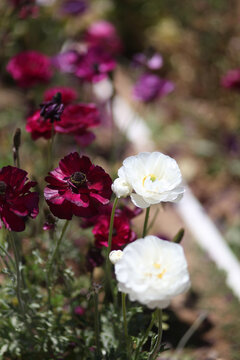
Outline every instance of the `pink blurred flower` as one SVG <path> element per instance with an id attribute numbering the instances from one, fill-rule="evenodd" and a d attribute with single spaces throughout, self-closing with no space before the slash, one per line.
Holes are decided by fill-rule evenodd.
<path id="1" fill-rule="evenodd" d="M 106 51 L 113 55 L 118 53 L 121 52 L 122 48 L 122 43 L 113 24 L 107 21 L 103 20 L 94 23 L 90 25 L 90 26 L 87 30 L 85 35 L 85 39 L 86 41 L 90 46 L 103 48 Z"/>
<path id="2" fill-rule="evenodd" d="M 163 64 L 163 60 L 162 56 L 158 53 L 155 53 L 149 56 L 143 53 L 138 53 L 134 55 L 133 60 L 134 65 L 139 66 L 143 66 L 151 70 L 157 70 L 161 68 Z"/>
<path id="3" fill-rule="evenodd" d="M 7 166 L 0 169 L 0 228 L 2 228 L 1 220 L 7 229 L 13 231 L 20 232 L 25 229 L 25 222 L 28 216 L 34 218 L 37 216 L 39 211 L 38 206 L 39 196 L 37 192 L 30 192 L 30 188 L 35 186 L 37 182 L 28 181 L 27 172 L 21 169 L 11 166 Z"/>
<path id="4" fill-rule="evenodd" d="M 58 87 L 54 87 L 49 89 L 45 91 L 44 96 L 44 100 L 47 101 L 51 101 L 54 96 L 58 93 L 61 93 L 61 102 L 65 105 L 67 105 L 73 102 L 77 98 L 77 94 L 75 90 L 69 87 L 60 86 Z"/>
<path id="5" fill-rule="evenodd" d="M 77 63 L 76 72 L 75 70 L 75 75 L 81 79 L 86 81 L 95 83 L 100 81 L 107 77 L 110 72 L 113 71 L 116 66 L 116 61 L 106 52 L 104 52 L 102 48 L 98 47 L 89 48 L 87 52 L 83 54 L 81 54 Z"/>
<path id="6" fill-rule="evenodd" d="M 221 85 L 226 88 L 234 90 L 240 91 L 240 68 L 238 69 L 233 69 L 228 71 L 226 75 L 222 77 L 221 81 Z"/>
<path id="7" fill-rule="evenodd" d="M 24 87 L 30 87 L 39 83 L 44 82 L 48 82 L 52 76 L 51 66 L 50 65 L 50 61 L 48 57 L 41 53 L 36 51 L 24 51 L 11 58 L 7 65 L 7 70 L 18 84 L 19 86 Z"/>
<path id="8" fill-rule="evenodd" d="M 68 73 L 72 73 L 76 70 L 76 66 L 79 58 L 79 55 L 77 51 L 73 50 L 70 50 L 60 53 L 52 58 L 52 63 L 56 68 L 62 72 Z"/>

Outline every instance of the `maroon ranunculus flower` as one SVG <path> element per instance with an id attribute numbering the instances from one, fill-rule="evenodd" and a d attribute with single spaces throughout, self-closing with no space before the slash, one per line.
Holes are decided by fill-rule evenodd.
<path id="1" fill-rule="evenodd" d="M 31 192 L 30 188 L 36 185 L 36 182 L 28 181 L 27 172 L 21 169 L 11 166 L 7 166 L 0 169 L 0 229 L 2 226 L 1 220 L 5 226 L 8 230 L 15 231 L 19 232 L 25 230 L 25 221 L 29 215 L 33 219 L 38 215 L 39 210 L 38 207 L 39 196 L 37 192 Z"/>
<path id="2" fill-rule="evenodd" d="M 148 73 L 141 76 L 135 85 L 133 91 L 133 95 L 135 99 L 140 101 L 147 102 L 153 101 L 164 96 L 168 94 L 174 90 L 174 85 L 171 81 L 164 79 L 163 79 L 158 76 L 154 74 L 153 74 Z"/>
<path id="3" fill-rule="evenodd" d="M 49 89 L 45 91 L 44 96 L 44 101 L 51 101 L 54 96 L 58 93 L 61 93 L 61 101 L 65 106 L 73 102 L 77 98 L 77 94 L 75 90 L 69 87 L 64 87 L 58 86 L 60 87 L 54 87 Z"/>
<path id="4" fill-rule="evenodd" d="M 90 144 L 94 140 L 95 136 L 92 132 L 88 131 L 88 128 L 95 127 L 100 124 L 100 119 L 99 112 L 97 108 L 94 104 L 77 104 L 75 105 L 68 105 L 65 109 L 63 113 L 60 121 L 54 125 L 55 127 L 55 131 L 59 133 L 73 135 L 75 136 L 75 140 L 79 143 L 80 146 L 86 146 Z"/>
<path id="5" fill-rule="evenodd" d="M 111 188 L 112 181 L 109 175 L 99 166 L 93 165 L 88 157 L 81 156 L 76 152 L 68 155 L 61 160 L 58 168 L 49 173 L 45 180 L 50 184 L 44 189 L 44 195 L 52 213 L 58 218 L 71 220 L 73 215 L 84 217 L 89 217 L 94 215 L 100 211 L 102 205 L 108 204 L 112 193 Z"/>
<path id="6" fill-rule="evenodd" d="M 49 58 L 43 54 L 39 52 L 35 51 L 24 51 L 11 58 L 7 65 L 7 71 L 12 75 L 13 79 L 17 82 L 19 86 L 24 87 L 30 87 L 41 82 L 48 82 L 52 76 L 51 65 Z"/>
<path id="7" fill-rule="evenodd" d="M 31 136 L 33 140 L 37 140 L 39 138 L 50 139 L 52 135 L 52 125 L 50 121 L 51 120 L 45 120 L 40 114 L 40 110 L 36 110 L 32 115 L 27 118 L 26 129 L 27 132 L 31 133 Z"/>
<path id="8" fill-rule="evenodd" d="M 136 240 L 136 236 L 135 232 L 131 228 L 131 220 L 142 212 L 142 209 L 136 208 L 132 209 L 126 206 L 122 208 L 116 209 L 114 220 L 114 224 L 112 242 L 112 250 L 121 249 L 125 245 L 132 241 Z M 110 220 L 112 208 L 111 204 L 102 208 L 101 214 L 96 216 L 89 219 L 85 219 L 81 225 L 81 227 L 85 228 L 94 225 L 93 229 L 92 231 L 95 237 L 95 244 L 97 247 L 108 246 L 108 240 Z"/>
<path id="9" fill-rule="evenodd" d="M 116 66 L 116 62 L 108 52 L 104 51 L 104 49 L 100 47 L 93 47 L 88 49 L 86 53 L 80 55 L 77 64 L 75 74 L 78 77 L 83 80 L 94 83 L 98 82 L 106 78 L 111 71 L 113 71 Z"/>
<path id="10" fill-rule="evenodd" d="M 125 215 L 120 213 L 116 213 L 114 219 L 114 223 L 112 241 L 112 245 L 111 250 L 115 250 L 120 249 L 125 245 L 137 239 L 136 233 L 131 230 L 130 221 Z M 92 231 L 95 237 L 95 243 L 96 247 L 108 246 L 108 240 L 110 220 L 110 215 L 100 215 Z"/>

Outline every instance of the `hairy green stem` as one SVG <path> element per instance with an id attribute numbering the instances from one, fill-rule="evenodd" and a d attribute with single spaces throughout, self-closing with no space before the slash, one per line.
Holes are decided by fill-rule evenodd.
<path id="1" fill-rule="evenodd" d="M 99 359 L 101 354 L 100 345 L 100 328 L 99 319 L 98 302 L 98 294 L 96 291 L 94 294 L 94 324 L 95 332 L 96 350 L 97 356 Z"/>
<path id="2" fill-rule="evenodd" d="M 126 294 L 122 292 L 122 313 L 123 317 L 124 333 L 126 347 L 127 353 L 127 359 L 130 360 L 131 360 L 130 351 L 130 345 L 128 333 L 127 321 L 126 312 Z"/>
<path id="3" fill-rule="evenodd" d="M 149 206 L 148 208 L 146 208 L 145 218 L 144 223 L 142 237 L 144 238 L 147 234 L 147 227 L 149 218 L 150 208 Z"/>
<path id="4" fill-rule="evenodd" d="M 161 346 L 162 334 L 162 309 L 156 309 L 156 311 L 155 311 L 158 321 L 158 331 L 157 340 L 153 349 L 149 355 L 148 360 L 155 360 L 157 356 Z"/>
<path id="5" fill-rule="evenodd" d="M 152 316 L 151 321 L 147 329 L 138 346 L 135 353 L 135 360 L 139 359 L 138 358 L 139 353 L 142 347 L 147 339 L 152 328 L 154 324 L 155 318 L 154 313 L 152 313 Z"/>
<path id="6" fill-rule="evenodd" d="M 107 288 L 109 288 L 111 292 L 113 300 L 114 301 L 115 301 L 114 296 L 113 286 L 112 282 L 111 269 L 111 263 L 109 257 L 112 245 L 112 239 L 114 224 L 114 219 L 115 211 L 117 206 L 118 200 L 118 198 L 116 197 L 113 204 L 110 221 L 109 230 L 108 241 L 108 245 L 106 257 L 106 282 Z"/>
<path id="7" fill-rule="evenodd" d="M 20 265 L 21 267 L 20 261 L 20 257 L 18 251 L 18 249 L 15 243 L 15 241 L 12 235 L 11 231 L 8 232 L 9 236 L 10 242 L 14 255 L 15 263 L 16 275 L 17 279 L 16 292 L 19 304 L 19 306 L 23 315 L 24 315 L 25 311 L 24 302 L 22 298 L 21 289 L 21 278 Z"/>
<path id="8" fill-rule="evenodd" d="M 59 249 L 60 246 L 64 235 L 67 229 L 69 223 L 69 219 L 68 221 L 67 219 L 64 225 L 60 236 L 57 241 L 56 246 L 54 250 L 50 261 L 48 267 L 48 279 L 52 278 L 51 277 L 51 273 L 53 264 L 56 257 L 58 253 Z"/>

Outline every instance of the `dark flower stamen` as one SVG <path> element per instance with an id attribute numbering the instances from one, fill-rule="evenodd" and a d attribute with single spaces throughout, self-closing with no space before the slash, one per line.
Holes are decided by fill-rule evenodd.
<path id="1" fill-rule="evenodd" d="M 51 101 L 43 102 L 45 103 L 40 104 L 40 108 L 41 108 L 40 114 L 45 120 L 50 119 L 51 122 L 58 121 L 62 120 L 61 119 L 61 116 L 64 110 L 64 105 L 62 102 L 62 97 L 60 92 L 59 92 L 54 95 Z"/>
<path id="2" fill-rule="evenodd" d="M 5 182 L 4 181 L 0 181 L 0 195 L 4 195 L 6 191 L 7 186 Z"/>
<path id="3" fill-rule="evenodd" d="M 73 174 L 72 175 L 70 179 L 73 185 L 76 185 L 74 186 L 79 187 L 85 183 L 87 179 L 86 180 L 86 175 L 84 173 L 80 172 L 76 172 Z"/>

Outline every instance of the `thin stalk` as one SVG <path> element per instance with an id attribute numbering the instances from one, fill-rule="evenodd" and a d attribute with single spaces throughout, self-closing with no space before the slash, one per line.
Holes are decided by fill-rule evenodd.
<path id="1" fill-rule="evenodd" d="M 112 245 L 112 238 L 114 223 L 114 218 L 116 207 L 118 202 L 118 198 L 116 197 L 113 204 L 111 215 L 109 228 L 108 245 L 106 256 L 106 276 L 107 284 L 109 287 L 111 291 L 113 300 L 115 301 L 114 296 L 113 286 L 112 282 L 111 269 L 111 263 L 109 257 Z"/>
<path id="2" fill-rule="evenodd" d="M 150 207 L 149 207 L 147 208 L 146 209 L 145 218 L 144 223 L 142 237 L 144 238 L 146 236 L 147 232 L 148 218 L 149 220 Z"/>
<path id="3" fill-rule="evenodd" d="M 48 279 L 50 279 L 50 276 L 53 264 L 56 257 L 58 253 L 60 245 L 69 223 L 69 219 L 68 221 L 67 219 L 64 225 L 60 236 L 57 241 L 56 246 L 53 252 L 52 257 L 49 263 L 48 268 Z"/>
<path id="4" fill-rule="evenodd" d="M 52 166 L 53 160 L 53 151 L 54 135 L 54 123 L 52 123 L 51 133 L 51 137 L 48 141 L 48 170 L 50 170 Z"/>
<path id="5" fill-rule="evenodd" d="M 5 249 L 4 248 L 0 243 L 0 248 L 4 253 L 10 261 L 10 262 L 16 271 L 16 265 L 13 260 L 11 256 L 7 250 Z"/>
<path id="6" fill-rule="evenodd" d="M 138 358 L 139 353 L 142 347 L 147 339 L 152 328 L 154 324 L 155 319 L 154 312 L 152 315 L 151 321 L 145 333 L 136 350 L 135 356 L 135 360 L 139 359 Z"/>
<path id="7" fill-rule="evenodd" d="M 95 292 L 94 295 L 94 323 L 95 333 L 96 349 L 97 357 L 101 358 L 100 357 L 101 353 L 100 348 L 100 330 L 99 319 L 98 302 L 98 293 Z"/>
<path id="8" fill-rule="evenodd" d="M 161 346 L 162 334 L 162 309 L 156 309 L 156 314 L 158 321 L 158 331 L 157 340 L 153 349 L 149 355 L 148 360 L 155 360 L 157 356 Z"/>
<path id="9" fill-rule="evenodd" d="M 9 233 L 9 237 L 11 246 L 14 253 L 16 273 L 17 278 L 17 282 L 16 291 L 19 304 L 19 306 L 23 315 L 24 315 L 25 312 L 24 307 L 24 303 L 22 299 L 21 288 L 21 281 L 20 264 L 20 260 L 19 262 L 20 257 L 18 252 L 18 248 L 16 246 L 15 241 L 12 235 L 10 230 Z"/>
<path id="10" fill-rule="evenodd" d="M 121 294 L 122 296 L 122 313 L 123 317 L 124 333 L 126 347 L 127 353 L 127 359 L 129 360 L 131 359 L 130 354 L 130 346 L 128 332 L 127 322 L 126 311 L 126 294 L 122 292 Z"/>

